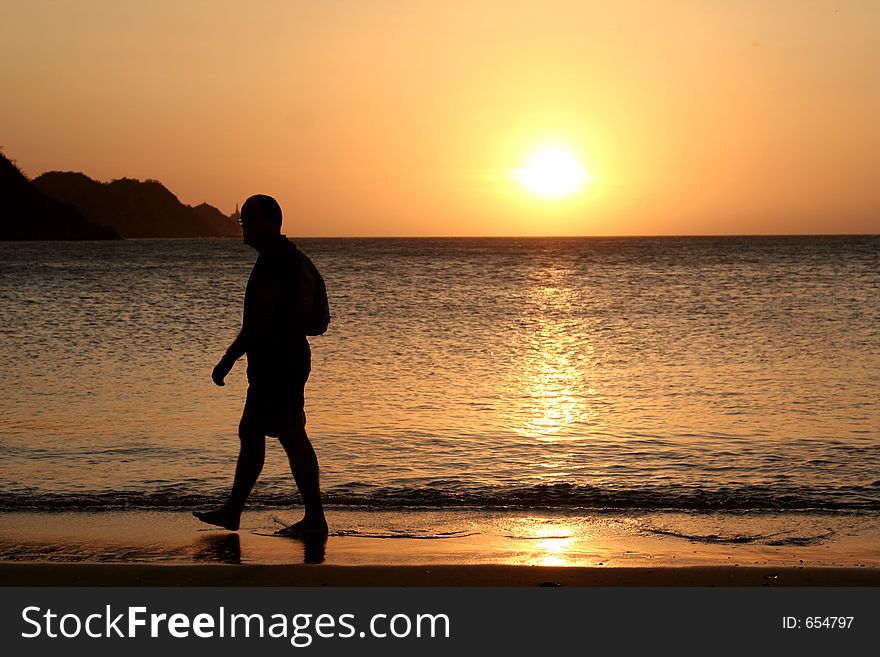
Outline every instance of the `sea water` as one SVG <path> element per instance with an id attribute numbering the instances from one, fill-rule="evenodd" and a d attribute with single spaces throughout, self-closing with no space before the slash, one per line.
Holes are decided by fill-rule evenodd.
<path id="1" fill-rule="evenodd" d="M 787 512 L 876 514 L 880 505 L 880 237 L 723 237 L 715 238 L 419 239 L 295 239 L 326 278 L 332 317 L 328 333 L 311 339 L 314 366 L 306 391 L 307 429 L 319 456 L 324 500 L 330 510 L 552 512 L 572 515 L 608 512 Z M 236 240 L 129 240 L 116 242 L 0 243 L 0 391 L 0 511 L 182 510 L 221 502 L 228 491 L 238 447 L 237 426 L 246 389 L 243 359 L 221 388 L 211 383 L 210 372 L 240 327 L 243 290 L 256 253 Z M 298 498 L 282 450 L 274 443 L 248 508 L 255 510 L 288 507 Z"/>

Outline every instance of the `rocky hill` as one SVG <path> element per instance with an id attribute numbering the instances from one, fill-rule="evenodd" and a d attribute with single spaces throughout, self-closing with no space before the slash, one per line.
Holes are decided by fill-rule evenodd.
<path id="1" fill-rule="evenodd" d="M 175 195 L 157 181 L 151 180 L 142 181 L 124 178 L 105 183 L 96 181 L 81 173 L 52 171 L 33 179 L 33 186 L 48 196 L 76 207 L 88 220 L 112 227 L 124 238 L 240 237 L 241 231 L 236 222 L 206 203 L 193 207 L 181 203 Z"/>
<path id="2" fill-rule="evenodd" d="M 114 229 L 91 221 L 75 207 L 46 195 L 36 188 L 8 158 L 0 153 L 0 240 L 64 240 L 119 239 L 119 235 Z"/>

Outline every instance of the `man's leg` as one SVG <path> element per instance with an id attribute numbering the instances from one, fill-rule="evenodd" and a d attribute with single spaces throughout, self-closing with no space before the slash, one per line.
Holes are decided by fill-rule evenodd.
<path id="1" fill-rule="evenodd" d="M 302 498 L 305 510 L 304 518 L 298 522 L 277 532 L 282 535 L 303 536 L 327 535 L 328 529 L 322 506 L 319 482 L 319 467 L 316 455 L 305 430 L 305 414 L 291 413 L 283 423 L 278 437 L 287 454 L 291 470 Z"/>
<path id="2" fill-rule="evenodd" d="M 226 503 L 220 508 L 204 512 L 192 512 L 196 517 L 206 523 L 220 526 L 233 531 L 238 530 L 240 523 L 240 516 L 247 499 L 263 468 L 265 457 L 265 436 L 253 420 L 253 410 L 250 404 L 246 402 L 239 428 L 240 448 L 232 490 Z"/>

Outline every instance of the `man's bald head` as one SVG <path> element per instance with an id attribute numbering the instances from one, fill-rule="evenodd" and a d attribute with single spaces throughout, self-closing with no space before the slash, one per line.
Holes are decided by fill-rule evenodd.
<path id="1" fill-rule="evenodd" d="M 257 222 L 271 226 L 276 230 L 280 232 L 282 224 L 282 211 L 280 206 L 274 198 L 268 195 L 258 194 L 248 198 L 242 206 L 241 211 L 241 221 L 243 225 L 250 222 Z"/>

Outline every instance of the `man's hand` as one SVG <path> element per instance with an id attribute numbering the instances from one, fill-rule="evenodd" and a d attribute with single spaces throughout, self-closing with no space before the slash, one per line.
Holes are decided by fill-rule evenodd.
<path id="1" fill-rule="evenodd" d="M 225 384 L 224 380 L 231 370 L 235 362 L 233 359 L 224 354 L 213 370 L 212 375 L 212 379 L 217 386 L 224 386 Z"/>

